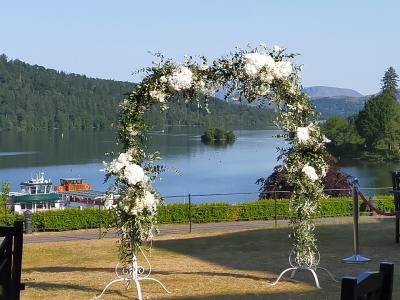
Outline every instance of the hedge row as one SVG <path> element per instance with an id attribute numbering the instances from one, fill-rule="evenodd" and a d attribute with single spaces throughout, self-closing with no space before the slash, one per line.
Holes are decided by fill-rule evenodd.
<path id="1" fill-rule="evenodd" d="M 214 203 L 192 204 L 191 209 L 191 218 L 193 223 L 221 222 L 226 221 L 255 220 L 272 220 L 276 217 L 278 219 L 288 219 L 289 215 L 289 203 L 288 199 L 278 199 L 276 200 L 268 199 L 256 201 L 240 203 L 232 205 L 225 203 Z M 81 229 L 96 228 L 101 223 L 102 228 L 112 224 L 113 215 L 112 211 L 89 208 L 81 209 L 74 209 L 41 211 L 32 214 L 32 226 L 34 231 L 57 231 Z M 351 216 L 353 211 L 352 199 L 348 197 L 322 199 L 317 217 Z M 189 223 L 189 204 L 167 204 L 159 207 L 158 214 L 158 222 L 162 224 L 183 223 Z M 375 206 L 384 211 L 394 211 L 393 196 L 389 195 L 376 197 Z M 360 208 L 360 212 L 366 214 L 371 213 L 366 205 L 361 204 Z M 22 218 L 20 214 L 17 218 Z"/>

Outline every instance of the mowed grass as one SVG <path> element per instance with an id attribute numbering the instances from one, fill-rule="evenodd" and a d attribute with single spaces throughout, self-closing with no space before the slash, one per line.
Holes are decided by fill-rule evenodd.
<path id="1" fill-rule="evenodd" d="M 282 270 L 288 267 L 287 257 L 291 246 L 288 236 L 290 232 L 290 228 L 264 229 L 246 231 L 222 231 L 214 233 L 201 233 L 166 235 L 158 237 L 154 243 L 150 258 L 153 268 L 153 277 L 161 280 L 173 294 L 166 294 L 157 283 L 143 282 L 143 299 L 336 299 L 340 299 L 340 283 L 333 282 L 322 272 L 318 272 L 322 289 L 315 289 L 311 274 L 304 271 L 293 280 L 286 279 L 274 287 L 269 284 Z M 117 258 L 115 239 L 96 240 L 33 244 L 24 244 L 23 270 L 22 277 L 27 289 L 22 292 L 22 299 L 90 299 L 102 290 L 105 285 L 115 277 L 114 269 Z M 378 270 L 380 261 L 390 261 L 395 263 L 394 295 L 392 299 L 400 299 L 400 245 L 394 243 L 394 219 L 372 219 L 372 222 L 360 223 L 360 234 L 361 254 L 371 258 L 372 262 L 362 265 L 341 264 L 341 259 L 352 254 L 352 224 L 347 224 L 317 227 L 321 256 L 321 266 L 326 267 L 339 278 L 346 275 L 356 275 L 365 270 Z M 101 299 L 136 299 L 136 291 L 133 284 L 127 291 L 123 283 L 115 284 Z M 144 263 L 143 259 L 139 258 L 140 262 Z"/>

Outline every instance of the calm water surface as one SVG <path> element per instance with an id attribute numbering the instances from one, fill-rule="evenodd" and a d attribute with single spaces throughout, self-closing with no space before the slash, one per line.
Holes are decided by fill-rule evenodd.
<path id="1" fill-rule="evenodd" d="M 234 131 L 238 138 L 234 145 L 222 147 L 204 145 L 200 142 L 201 128 L 174 128 L 164 132 L 151 132 L 148 144 L 150 150 L 158 150 L 163 158 L 160 163 L 168 168 L 168 172 L 163 173 L 155 185 L 163 196 L 195 194 L 232 193 L 254 193 L 247 195 L 193 197 L 193 202 L 216 201 L 225 201 L 234 202 L 257 199 L 258 187 L 255 182 L 258 178 L 268 176 L 276 164 L 277 148 L 283 146 L 282 141 L 275 138 L 276 130 L 252 130 Z M 6 180 L 11 181 L 11 191 L 18 191 L 20 182 L 39 172 L 45 172 L 45 177 L 50 178 L 57 184 L 60 177 L 81 177 L 91 184 L 94 190 L 106 191 L 110 183 L 104 183 L 104 177 L 102 161 L 108 159 L 103 153 L 119 150 L 115 144 L 115 133 L 111 131 L 74 131 L 66 132 L 54 131 L 52 132 L 16 133 L 0 132 L 0 182 Z M 400 168 L 400 164 L 373 164 L 355 160 L 341 164 L 343 170 L 359 179 L 361 186 L 380 187 L 391 185 L 390 170 Z M 168 202 L 187 201 L 184 197 L 166 199 Z"/>

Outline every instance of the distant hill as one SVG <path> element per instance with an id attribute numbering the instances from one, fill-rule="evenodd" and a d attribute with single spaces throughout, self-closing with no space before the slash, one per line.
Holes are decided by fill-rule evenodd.
<path id="1" fill-rule="evenodd" d="M 0 55 L 0 130 L 10 130 L 63 129 L 96 129 L 109 128 L 116 124 L 119 110 L 118 105 L 125 95 L 133 89 L 135 83 L 91 78 L 81 75 L 64 73 L 36 65 L 31 65 L 18 60 L 10 60 L 4 55 Z M 274 113 L 270 110 L 255 108 L 242 105 L 233 105 L 212 97 L 210 101 L 210 109 L 212 113 L 208 114 L 198 108 L 196 104 L 187 104 L 177 99 L 171 103 L 168 110 L 160 113 L 159 109 L 153 109 L 145 114 L 150 124 L 159 128 L 170 125 L 199 125 L 215 127 L 239 128 L 244 127 L 251 128 L 271 125 Z"/>
<path id="2" fill-rule="evenodd" d="M 330 116 L 335 115 L 344 117 L 348 117 L 353 115 L 357 113 L 362 110 L 365 104 L 372 95 L 365 96 L 354 97 L 346 96 L 320 97 L 312 97 L 311 101 L 315 106 L 317 111 L 321 113 L 321 118 L 324 119 Z M 400 103 L 400 89 L 397 93 L 397 98 Z"/>
<path id="3" fill-rule="evenodd" d="M 357 113 L 363 109 L 365 103 L 369 98 L 371 96 L 365 96 L 361 97 L 332 97 L 312 98 L 311 101 L 315 106 L 317 111 L 321 114 L 321 118 L 324 119 L 328 117 L 333 115 L 345 117 L 348 117 Z"/>
<path id="4" fill-rule="evenodd" d="M 310 86 L 312 87 L 307 87 L 303 88 L 304 93 L 305 93 L 312 98 L 337 97 L 362 97 L 363 95 L 356 91 L 351 89 L 333 87 L 325 86 Z"/>

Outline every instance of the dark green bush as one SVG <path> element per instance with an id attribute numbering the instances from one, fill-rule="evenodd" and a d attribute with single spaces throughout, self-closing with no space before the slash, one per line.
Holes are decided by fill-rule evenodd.
<path id="1" fill-rule="evenodd" d="M 81 229 L 86 229 L 99 227 L 100 222 L 103 227 L 107 227 L 112 222 L 113 214 L 111 211 L 94 209 L 94 208 L 79 209 L 71 208 L 70 209 L 58 210 L 51 210 L 32 213 L 32 227 L 34 231 L 57 231 Z"/>
<path id="2" fill-rule="evenodd" d="M 289 219 L 289 199 L 268 199 L 257 201 L 238 203 L 233 205 L 225 203 L 212 203 L 192 204 L 191 210 L 192 222 L 198 223 L 249 220 L 273 220 L 276 214 L 277 219 Z M 100 222 L 102 227 L 112 226 L 115 217 L 114 211 L 100 210 L 92 208 L 76 209 L 71 209 L 43 211 L 32 213 L 32 226 L 34 231 L 57 231 L 81 229 L 97 228 Z M 334 197 L 321 200 L 319 211 L 316 217 L 330 217 L 351 216 L 353 211 L 352 201 L 351 197 Z M 189 204 L 185 204 L 165 204 L 159 206 L 157 219 L 160 224 L 166 224 L 189 223 Z M 385 195 L 376 197 L 375 202 L 375 206 L 381 210 L 386 211 L 394 211 L 393 195 Z M 360 201 L 360 213 L 370 213 L 369 208 Z M 22 219 L 23 215 L 17 215 L 8 219 L 7 223 L 11 224 L 15 218 Z M 275 200 L 276 202 L 276 212 L 275 209 Z"/>

